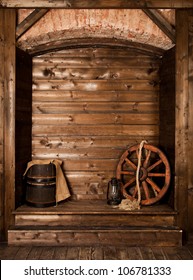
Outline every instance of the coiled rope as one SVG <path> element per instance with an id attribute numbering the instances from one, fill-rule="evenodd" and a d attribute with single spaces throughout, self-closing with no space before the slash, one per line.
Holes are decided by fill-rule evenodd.
<path id="1" fill-rule="evenodd" d="M 146 140 L 142 140 L 139 146 L 138 159 L 138 163 L 136 173 L 136 184 L 138 195 L 138 199 L 133 201 L 129 199 L 123 199 L 119 205 L 119 209 L 129 210 L 133 210 L 140 209 L 141 198 L 141 194 L 139 180 L 139 174 L 141 165 L 142 151 L 144 144 L 148 142 Z"/>

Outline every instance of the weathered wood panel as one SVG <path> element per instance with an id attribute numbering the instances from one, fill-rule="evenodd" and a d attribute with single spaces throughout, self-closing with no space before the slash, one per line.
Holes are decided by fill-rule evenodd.
<path id="1" fill-rule="evenodd" d="M 45 54 L 42 57 L 42 61 L 46 60 L 49 61 L 49 60 L 53 55 L 54 57 L 55 58 L 60 57 L 64 55 L 67 57 L 81 58 L 85 57 L 103 58 L 116 57 L 116 52 L 114 51 L 118 48 L 119 54 L 119 58 L 124 57 L 125 57 L 125 49 L 121 50 L 119 45 L 118 46 L 111 44 L 112 48 L 100 47 L 102 48 L 95 47 L 94 43 L 92 46 L 90 45 L 85 44 L 85 46 L 89 46 L 92 48 L 76 48 L 76 52 L 75 53 L 73 48 L 65 48 L 61 49 L 56 52 Z M 149 58 L 149 53 L 143 52 L 134 46 L 135 43 L 133 42 L 134 43 L 126 47 L 130 51 L 127 53 L 127 57 L 138 57 Z M 39 57 L 34 57 L 34 62 L 40 62 Z M 156 59 L 152 53 L 152 58 L 155 62 Z M 91 38 L 89 39 L 92 41 L 95 39 Z"/>
<path id="2" fill-rule="evenodd" d="M 32 158 L 59 158 L 63 160 L 63 167 L 74 199 L 106 199 L 106 190 L 108 181 L 114 174 L 118 160 L 126 148 L 145 138 L 153 143 L 158 143 L 159 133 L 159 73 L 160 60 L 156 57 L 141 54 L 130 49 L 116 48 L 94 48 L 90 47 L 58 51 L 33 58 L 33 83 L 32 154 Z"/>
<path id="3" fill-rule="evenodd" d="M 183 229 L 185 234 L 187 233 L 188 225 L 188 184 L 188 160 L 189 156 L 188 147 L 188 119 L 189 117 L 188 112 L 189 102 L 188 98 L 189 94 L 188 77 L 188 10 L 177 10 L 176 13 L 176 73 L 176 114 L 175 116 L 176 120 L 175 143 L 175 172 L 176 198 L 175 196 L 176 207 L 179 211 L 178 220 L 178 225 Z"/>
<path id="4" fill-rule="evenodd" d="M 53 55 L 48 58 L 48 56 L 43 56 L 42 54 L 42 57 L 34 58 L 34 63 L 36 63 L 37 67 L 42 65 L 42 66 L 46 65 L 46 67 L 43 72 L 44 76 L 46 72 L 45 71 L 48 67 L 52 67 L 53 69 L 62 67 L 63 66 L 67 67 L 67 65 L 70 69 L 68 70 L 69 72 L 71 68 L 75 68 L 81 67 L 86 68 L 95 67 L 108 69 L 117 68 L 114 71 L 121 67 L 126 68 L 127 68 L 127 65 L 135 69 L 137 64 L 139 69 L 140 68 L 146 68 L 146 71 L 149 71 L 149 69 L 154 69 L 154 65 L 157 69 L 157 64 L 159 61 L 157 57 L 154 58 L 146 56 L 141 55 L 143 56 L 138 55 L 136 56 L 132 55 L 132 56 L 119 57 L 119 56 L 106 57 L 100 56 L 102 57 L 95 57 L 94 55 L 90 57 L 79 57 L 71 55 L 71 57 L 64 57 L 65 53 L 63 52 L 60 57 L 58 56 L 53 56 Z M 115 51 L 118 56 L 118 51 L 116 48 Z M 62 61 L 61 58 L 62 57 L 63 57 Z"/>
<path id="5" fill-rule="evenodd" d="M 34 107 L 37 107 L 38 110 L 41 110 L 41 106 L 46 107 L 50 107 L 46 105 L 47 103 L 40 103 L 46 101 L 53 102 L 76 101 L 80 101 L 84 100 L 84 104 L 82 101 L 82 104 L 85 108 L 85 102 L 90 101 L 109 101 L 130 102 L 134 102 L 129 106 L 133 106 L 133 111 L 142 102 L 158 102 L 158 91 L 122 91 L 84 91 L 80 91 L 82 92 L 71 90 L 73 91 L 66 91 L 60 90 L 62 91 L 57 92 L 57 97 L 54 91 L 34 91 L 33 95 Z M 119 108 L 116 106 L 121 106 L 116 103 L 115 108 Z M 72 103 L 66 103 L 65 107 L 66 106 L 70 106 L 68 105 Z M 52 107 L 54 105 L 50 103 L 49 103 Z M 99 102 L 98 105 L 102 105 Z M 107 103 L 110 105 L 111 107 L 111 103 Z M 97 103 L 95 107 L 97 109 Z"/>
<path id="6" fill-rule="evenodd" d="M 43 98 L 43 95 L 41 95 L 41 99 L 45 102 L 38 101 L 34 101 L 33 104 L 34 120 L 39 116 L 34 114 L 41 114 L 39 113 L 48 114 L 55 114 L 64 114 L 64 112 L 69 114 L 90 114 L 94 113 L 95 114 L 104 114 L 108 112 L 110 114 L 121 114 L 125 115 L 126 113 L 137 116 L 137 114 L 142 114 L 158 113 L 158 109 L 155 105 L 157 100 L 153 100 L 152 102 L 147 102 L 143 101 L 139 102 L 126 102 L 128 101 L 123 102 L 118 100 L 113 102 L 112 101 L 108 101 L 109 97 L 106 97 L 108 102 L 104 102 L 105 100 L 101 100 L 104 96 L 100 93 L 96 96 L 96 102 L 90 101 L 88 100 L 84 102 L 80 102 L 79 100 L 75 102 L 71 101 L 72 102 L 66 102 L 62 101 L 60 102 L 56 101 L 56 102 L 52 101 L 46 102 Z M 142 99 L 148 98 L 146 94 L 141 93 L 132 97 L 127 92 L 126 95 L 128 99 L 137 99 L 144 98 Z M 87 94 L 92 95 L 89 91 Z M 98 99 L 100 99 L 100 102 L 97 102 Z M 113 92 L 108 94 L 112 94 L 113 96 Z M 63 100 L 66 97 L 64 96 Z M 153 98 L 153 93 L 152 96 Z M 85 94 L 86 95 L 86 91 Z"/>
<path id="7" fill-rule="evenodd" d="M 145 72 L 142 64 L 142 69 L 136 68 L 129 69 L 125 68 L 119 68 L 117 67 L 113 72 L 109 66 L 108 70 L 107 66 L 103 68 L 95 68 L 91 70 L 90 68 L 79 68 L 73 69 L 75 68 L 66 69 L 66 67 L 59 66 L 57 65 L 55 66 L 51 64 L 50 66 L 46 64 L 44 65 L 41 64 L 36 66 L 34 69 L 34 79 L 39 79 L 43 80 L 43 79 L 47 78 L 51 80 L 54 79 L 59 80 L 64 79 L 68 79 L 73 77 L 73 79 L 81 79 L 83 78 L 88 80 L 97 79 L 101 80 L 110 79 L 114 80 L 119 79 L 128 79 L 128 75 L 130 80 L 131 79 L 141 79 L 145 80 L 152 79 L 156 79 L 157 77 L 157 68 L 150 67 Z M 123 67 L 125 66 L 123 63 Z"/>
<path id="8" fill-rule="evenodd" d="M 130 136 L 136 137 L 134 136 L 139 136 L 143 135 L 144 137 L 149 136 L 153 136 L 158 137 L 159 130 L 157 126 L 158 125 L 140 125 L 140 129 L 137 125 L 115 125 L 107 125 L 94 125 L 80 126 L 58 125 L 48 125 L 44 126 L 40 125 L 35 125 L 33 128 L 33 135 L 45 136 L 50 135 L 58 135 L 65 136 L 69 135 L 86 136 L 93 136 L 97 135 L 104 136 L 108 135 L 111 136 L 117 135 Z"/>
<path id="9" fill-rule="evenodd" d="M 156 81 L 148 81 L 138 80 L 134 81 L 124 80 L 111 80 L 110 82 L 106 80 L 75 80 L 71 79 L 69 80 L 43 80 L 39 81 L 35 80 L 33 82 L 33 90 L 53 90 L 51 89 L 60 90 L 66 90 L 87 91 L 85 90 L 94 91 L 111 91 L 113 90 L 118 91 L 116 90 L 123 91 L 142 91 L 142 90 L 146 91 L 157 90 L 159 89 L 158 84 Z"/>
<path id="10" fill-rule="evenodd" d="M 113 112 L 115 113 L 109 113 L 108 115 L 102 112 L 101 114 L 99 113 L 73 114 L 75 113 L 67 114 L 46 114 L 48 115 L 34 114 L 33 117 L 33 124 L 36 125 L 36 124 L 41 125 L 54 125 L 56 122 L 61 125 L 61 124 L 66 125 L 72 124 L 77 125 L 98 125 L 102 123 L 105 125 L 109 125 L 113 124 L 122 125 L 120 124 L 127 125 L 150 125 L 157 125 L 159 118 L 159 117 L 158 113 L 151 114 L 153 113 L 144 113 L 136 114 L 138 113 L 133 114 L 131 113 L 126 115 L 124 112 L 119 113 Z"/>
<path id="11" fill-rule="evenodd" d="M 189 114 L 188 123 L 189 121 L 188 130 L 188 156 L 189 154 L 188 161 L 188 190 L 189 188 L 188 195 L 188 224 L 189 231 L 193 232 L 193 223 L 192 219 L 193 213 L 193 178 L 192 174 L 193 162 L 193 147 L 192 143 L 193 135 L 193 11 L 191 11 L 193 10 L 189 11 L 189 110 Z"/>
<path id="12" fill-rule="evenodd" d="M 114 246 L 119 246 L 123 244 L 127 244 L 127 246 L 133 246 L 133 244 L 138 244 L 138 246 L 181 246 L 181 237 L 182 233 L 180 230 L 171 228 L 172 229 L 159 228 L 161 229 L 143 228 L 138 228 L 126 227 L 123 229 L 117 229 L 113 227 L 108 229 L 98 229 L 94 227 L 83 228 L 79 227 L 80 228 L 69 229 L 64 226 L 60 229 L 51 229 L 47 227 L 39 230 L 37 226 L 36 229 L 31 229 L 29 226 L 22 230 L 19 226 L 9 230 L 9 245 L 25 245 L 30 244 L 34 246 L 62 246 L 79 246 L 112 245 L 112 239 Z"/>
<path id="13" fill-rule="evenodd" d="M 55 260 L 71 260 L 73 259 L 78 260 L 82 259 L 87 260 L 105 260 L 103 259 L 112 260 L 150 260 L 154 259 L 159 260 L 173 260 L 177 259 L 192 260 L 193 258 L 193 248 L 190 244 L 176 248 L 177 247 L 155 247 L 157 246 L 149 247 L 125 246 L 122 245 L 118 246 L 83 246 L 79 247 L 61 246 L 52 246 L 48 248 L 47 246 L 35 247 L 27 245 L 25 250 L 23 246 L 8 246 L 4 244 L 0 244 L 0 260 L 15 260 L 19 259 L 26 260 L 36 260 L 40 259 L 44 255 Z"/>
<path id="14" fill-rule="evenodd" d="M 4 218 L 3 220 L 4 210 L 4 176 L 3 178 L 4 170 L 4 165 L 3 167 L 4 157 L 3 151 L 4 145 L 4 138 L 3 140 L 4 132 L 4 122 L 3 124 L 4 116 L 4 70 L 3 63 L 0 68 L 0 121 L 0 170 L 0 240 L 4 239 L 3 238 Z M 4 14 L 3 10 L 0 9 L 0 39 L 1 37 L 0 44 L 0 62 L 4 61 Z"/>
<path id="15" fill-rule="evenodd" d="M 3 161 L 4 167 L 3 179 L 4 185 L 4 212 L 3 210 L 4 225 L 3 230 L 5 235 L 2 236 L 6 238 L 8 227 L 14 222 L 14 218 L 12 212 L 15 206 L 15 199 L 14 195 L 15 189 L 15 68 L 15 35 L 16 13 L 14 9 L 4 10 L 2 13 L 4 40 L 2 43 L 4 44 L 4 50 L 2 50 L 3 62 L 0 67 L 4 67 L 3 81 L 4 103 L 4 110 L 2 119 L 4 128 L 4 136 L 3 145 L 4 157 Z"/>
<path id="16" fill-rule="evenodd" d="M 92 8 L 109 8 L 107 9 L 114 8 L 192 8 L 193 6 L 192 0 L 182 0 L 184 1 L 176 0 L 172 0 L 168 1 L 164 0 L 156 0 L 148 1 L 150 0 L 138 1 L 129 0 L 127 1 L 123 0 L 103 1 L 99 0 L 95 0 L 94 3 L 89 0 L 62 0 L 64 1 L 58 0 L 53 1 L 55 2 L 50 2 L 50 0 L 33 0 L 27 1 L 19 0 L 1 0 L 1 3 L 2 7 L 23 8 L 46 8 L 44 7 L 53 8 L 79 8 L 79 9 L 83 8 L 87 9 Z"/>
<path id="17" fill-rule="evenodd" d="M 32 58 L 26 53 L 19 49 L 17 49 L 16 56 L 16 106 L 15 123 L 16 127 L 15 136 L 15 155 L 16 163 L 15 186 L 15 199 L 16 207 L 24 203 L 25 197 L 25 187 L 23 183 L 23 174 L 25 170 L 27 162 L 31 160 L 31 155 L 32 151 L 31 144 L 32 146 L 31 139 L 32 115 L 32 87 L 31 89 L 32 81 Z"/>
<path id="18" fill-rule="evenodd" d="M 66 38 L 58 40 L 47 42 L 36 46 L 32 46 L 28 50 L 29 53 L 34 56 L 40 55 L 44 53 L 51 52 L 57 50 L 81 47 L 89 46 L 93 47 L 94 46 L 109 46 L 115 49 L 116 48 L 129 48 L 130 50 L 134 50 L 138 53 L 147 54 L 145 55 L 155 56 L 155 55 L 159 57 L 163 55 L 164 51 L 163 49 L 147 44 L 129 41 L 128 43 L 128 40 L 113 38 L 96 37 L 90 38 L 91 37 L 85 38 L 80 37 L 82 38 L 73 38 L 66 40 Z"/>

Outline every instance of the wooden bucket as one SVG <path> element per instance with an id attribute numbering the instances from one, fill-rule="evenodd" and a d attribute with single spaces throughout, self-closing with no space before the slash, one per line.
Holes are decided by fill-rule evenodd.
<path id="1" fill-rule="evenodd" d="M 55 195 L 56 193 L 56 169 L 54 164 L 50 163 L 51 164 L 46 164 L 34 165 L 29 169 L 26 175 L 26 204 L 30 206 L 39 207 L 47 207 L 56 205 Z"/>

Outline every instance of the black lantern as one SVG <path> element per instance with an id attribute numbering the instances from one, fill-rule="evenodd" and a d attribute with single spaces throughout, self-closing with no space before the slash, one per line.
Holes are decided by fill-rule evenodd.
<path id="1" fill-rule="evenodd" d="M 109 181 L 108 185 L 107 196 L 107 203 L 111 205 L 116 205 L 120 204 L 122 196 L 121 193 L 121 185 L 120 181 L 115 178 L 113 178 Z"/>

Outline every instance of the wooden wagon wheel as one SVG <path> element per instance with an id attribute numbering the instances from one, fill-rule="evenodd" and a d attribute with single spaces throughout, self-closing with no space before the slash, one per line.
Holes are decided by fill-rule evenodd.
<path id="1" fill-rule="evenodd" d="M 162 151 L 156 147 L 148 144 L 144 144 L 142 151 L 141 161 L 141 165 L 139 171 L 139 180 L 141 196 L 141 205 L 150 205 L 155 203 L 163 197 L 167 191 L 170 183 L 171 173 L 169 163 L 166 157 Z M 124 152 L 119 161 L 116 174 L 117 178 L 121 180 L 122 184 L 122 192 L 124 197 L 131 200 L 134 200 L 138 198 L 138 193 L 136 183 L 136 174 L 138 162 L 139 145 L 134 145 Z"/>

